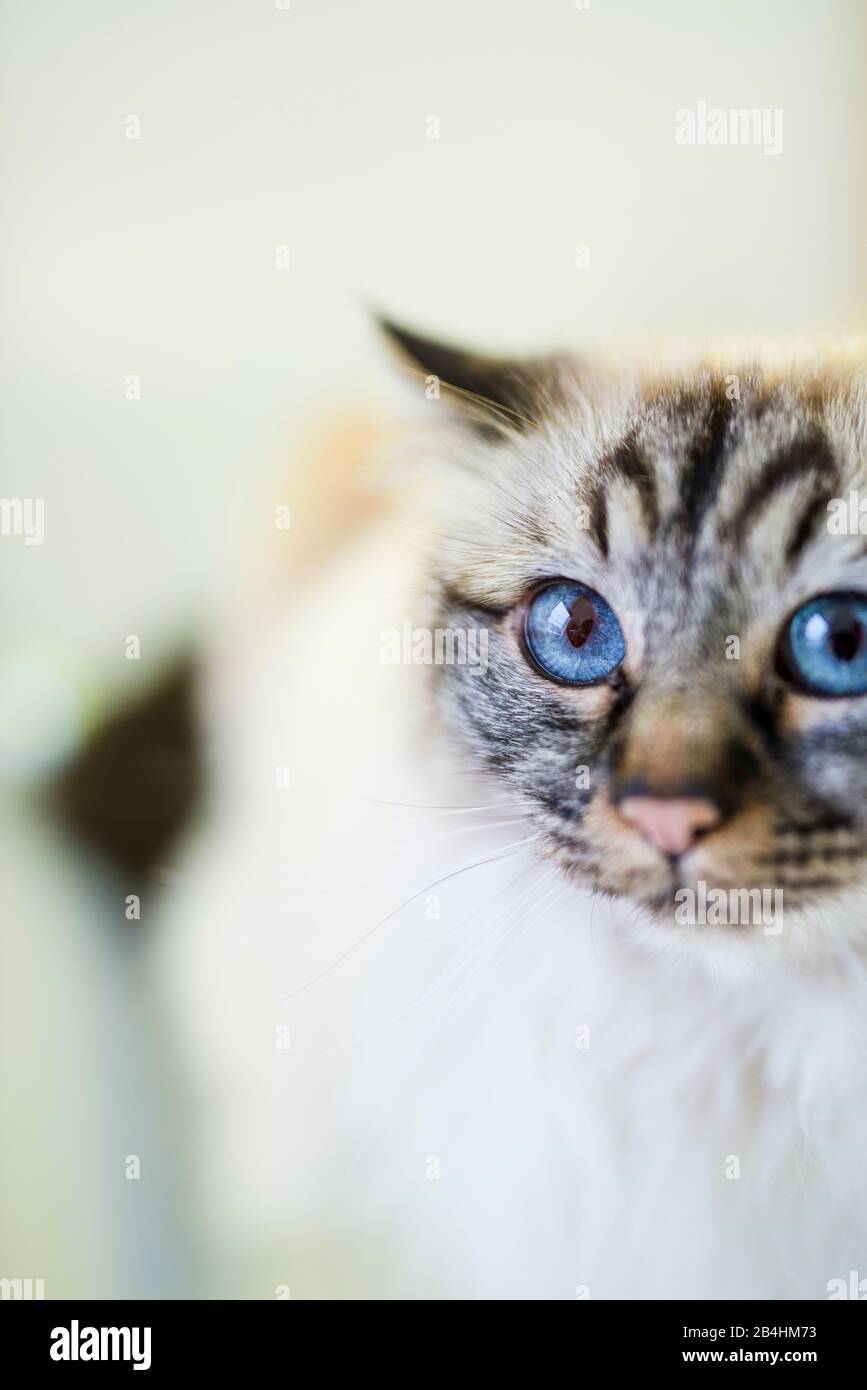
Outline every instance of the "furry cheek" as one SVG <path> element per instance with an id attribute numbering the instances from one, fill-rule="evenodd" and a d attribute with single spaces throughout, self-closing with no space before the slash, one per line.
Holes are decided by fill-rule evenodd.
<path id="1" fill-rule="evenodd" d="M 824 699 L 795 691 L 788 691 L 778 715 L 779 729 L 783 735 L 803 735 L 835 728 L 842 730 L 855 719 L 860 725 L 867 721 L 867 698 L 858 695 L 850 698 Z"/>

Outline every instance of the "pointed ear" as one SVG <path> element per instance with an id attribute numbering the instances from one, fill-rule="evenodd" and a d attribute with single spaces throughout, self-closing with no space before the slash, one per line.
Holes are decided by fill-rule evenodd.
<path id="1" fill-rule="evenodd" d="M 425 338 L 380 316 L 377 324 L 405 366 L 419 377 L 421 386 L 432 386 L 431 378 L 435 379 L 436 387 L 449 397 L 455 413 L 488 438 L 500 438 L 509 431 L 521 433 L 535 427 L 539 416 L 543 372 L 540 363 L 493 358 L 476 354 Z"/>

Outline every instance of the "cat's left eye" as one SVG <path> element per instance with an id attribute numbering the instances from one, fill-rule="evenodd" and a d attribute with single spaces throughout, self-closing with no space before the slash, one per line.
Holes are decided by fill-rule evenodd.
<path id="1" fill-rule="evenodd" d="M 780 650 L 780 668 L 793 682 L 813 694 L 830 697 L 867 695 L 867 596 L 848 593 L 833 593 L 817 597 L 801 607 L 791 619 L 783 635 Z"/>
<path id="2" fill-rule="evenodd" d="M 597 683 L 617 669 L 625 657 L 625 644 L 620 624 L 612 609 L 601 595 L 576 581 L 556 580 L 537 591 L 527 606 L 524 627 L 524 640 L 526 649 L 534 664 L 547 676 L 567 684 L 584 685 Z"/>

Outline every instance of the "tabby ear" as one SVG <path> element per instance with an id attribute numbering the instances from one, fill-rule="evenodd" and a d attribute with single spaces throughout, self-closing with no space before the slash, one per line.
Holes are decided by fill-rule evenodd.
<path id="1" fill-rule="evenodd" d="M 378 317 L 379 327 L 402 362 L 418 379 L 419 389 L 431 396 L 447 397 L 454 413 L 487 438 L 499 438 L 510 431 L 521 433 L 533 428 L 539 413 L 540 363 L 487 357 L 425 338 L 385 318 Z"/>

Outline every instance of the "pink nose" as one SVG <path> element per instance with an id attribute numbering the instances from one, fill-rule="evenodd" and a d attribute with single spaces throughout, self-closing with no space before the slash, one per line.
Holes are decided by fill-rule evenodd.
<path id="1" fill-rule="evenodd" d="M 621 802 L 618 809 L 622 819 L 639 831 L 642 836 L 664 853 L 678 855 L 692 847 L 700 832 L 716 826 L 721 819 L 719 810 L 710 801 L 694 798 L 664 798 L 645 796 L 629 796 Z"/>

